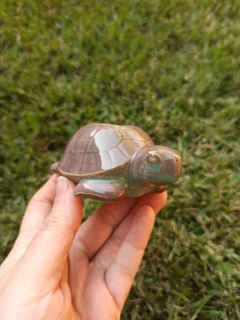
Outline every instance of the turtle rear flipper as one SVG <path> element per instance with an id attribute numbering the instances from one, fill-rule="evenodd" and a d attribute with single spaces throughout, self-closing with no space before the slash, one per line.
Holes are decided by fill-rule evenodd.
<path id="1" fill-rule="evenodd" d="M 104 201 L 107 202 L 115 202 L 120 200 L 125 196 L 126 188 L 125 186 L 117 182 L 110 181 L 96 180 L 84 180 L 79 182 L 75 188 L 74 192 L 74 196 L 86 197 Z"/>

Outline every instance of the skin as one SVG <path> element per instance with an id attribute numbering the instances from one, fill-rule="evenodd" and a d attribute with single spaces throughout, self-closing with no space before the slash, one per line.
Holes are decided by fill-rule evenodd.
<path id="1" fill-rule="evenodd" d="M 82 224 L 82 203 L 80 198 L 73 197 L 74 183 L 63 177 L 53 175 L 46 183 L 33 197 L 28 206 L 22 222 L 19 235 L 10 253 L 0 268 L 0 300 L 1 320 L 30 320 L 34 319 L 69 320 L 73 319 L 90 320 L 111 320 L 120 319 L 120 315 L 133 281 L 136 274 L 153 227 L 156 213 L 165 205 L 167 198 L 166 192 L 159 194 L 149 194 L 139 198 L 126 198 L 116 203 L 106 203 L 96 211 Z"/>

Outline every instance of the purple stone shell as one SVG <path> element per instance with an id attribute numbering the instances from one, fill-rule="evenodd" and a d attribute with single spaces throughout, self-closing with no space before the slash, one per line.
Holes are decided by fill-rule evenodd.
<path id="1" fill-rule="evenodd" d="M 127 162 L 129 162 L 136 151 L 145 146 L 155 145 L 148 134 L 138 127 L 132 126 L 121 126 L 106 124 L 90 124 L 81 128 L 71 139 L 68 143 L 59 164 L 58 168 L 66 173 L 80 175 L 96 174 L 96 173 L 112 169 L 122 165 Z"/>

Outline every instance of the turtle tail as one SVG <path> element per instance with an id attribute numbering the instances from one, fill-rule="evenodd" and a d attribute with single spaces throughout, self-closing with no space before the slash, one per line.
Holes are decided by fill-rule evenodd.
<path id="1" fill-rule="evenodd" d="M 58 167 L 59 162 L 54 163 L 52 166 L 51 164 L 50 170 L 55 173 L 60 174 L 60 170 L 59 172 Z"/>

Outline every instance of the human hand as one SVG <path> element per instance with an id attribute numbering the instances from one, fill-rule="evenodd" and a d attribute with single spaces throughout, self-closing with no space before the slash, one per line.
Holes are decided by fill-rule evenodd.
<path id="1" fill-rule="evenodd" d="M 22 222 L 19 235 L 10 253 L 0 268 L 0 300 L 1 320 L 31 320 L 35 319 L 64 320 L 76 319 L 81 320 L 112 320 L 119 319 L 124 304 L 139 266 L 151 232 L 153 227 L 156 213 L 165 205 L 167 198 L 166 192 L 159 194 L 148 194 L 138 198 L 127 198 L 112 204 L 107 203 L 93 213 L 86 221 L 81 224 L 82 216 L 82 199 L 73 197 L 74 184 L 65 178 L 53 175 L 48 181 L 33 197 L 28 206 Z"/>

